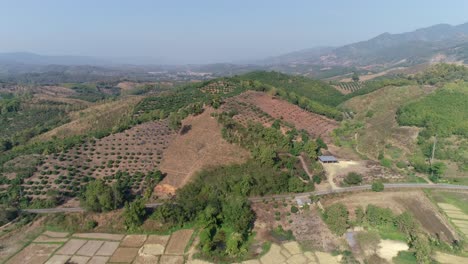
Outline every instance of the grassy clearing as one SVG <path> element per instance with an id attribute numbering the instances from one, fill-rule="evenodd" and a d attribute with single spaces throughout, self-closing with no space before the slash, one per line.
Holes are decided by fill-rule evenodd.
<path id="1" fill-rule="evenodd" d="M 403 232 L 399 231 L 397 227 L 393 225 L 382 225 L 384 226 L 379 226 L 376 228 L 375 229 L 379 234 L 382 239 L 394 240 L 401 241 L 406 243 L 407 241 L 407 237 Z"/>
<path id="2" fill-rule="evenodd" d="M 393 262 L 396 264 L 413 264 L 417 263 L 417 260 L 413 252 L 407 251 L 400 251 L 397 256 L 393 258 Z"/>

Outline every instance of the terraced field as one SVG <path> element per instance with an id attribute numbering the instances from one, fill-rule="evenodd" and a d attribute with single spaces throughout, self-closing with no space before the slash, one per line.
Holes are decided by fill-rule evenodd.
<path id="1" fill-rule="evenodd" d="M 468 215 L 464 213 L 461 209 L 451 204 L 445 203 L 437 203 L 437 204 L 444 212 L 450 219 L 451 221 L 457 228 L 459 230 L 466 236 L 468 236 Z"/>
<path id="2" fill-rule="evenodd" d="M 360 89 L 362 89 L 364 83 L 359 81 L 357 82 L 341 82 L 336 86 L 335 87 L 344 94 L 346 94 L 354 92 Z"/>

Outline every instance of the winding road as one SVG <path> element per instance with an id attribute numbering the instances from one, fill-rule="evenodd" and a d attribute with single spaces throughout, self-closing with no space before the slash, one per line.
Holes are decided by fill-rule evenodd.
<path id="1" fill-rule="evenodd" d="M 305 197 L 312 195 L 317 196 L 339 193 L 355 192 L 362 191 L 371 190 L 371 185 L 363 185 L 359 186 L 347 187 L 338 189 L 322 191 L 318 191 L 299 193 L 280 194 L 276 195 L 270 195 L 259 197 L 252 197 L 248 199 L 252 202 L 261 202 L 265 200 L 288 198 Z M 468 186 L 457 185 L 443 184 L 435 184 L 413 183 L 390 183 L 388 184 L 384 184 L 385 190 L 404 189 L 432 189 L 453 190 L 457 190 L 468 191 Z M 37 209 L 22 209 L 22 211 L 30 213 L 43 214 L 55 213 L 76 212 L 84 212 L 85 210 L 80 207 L 66 208 L 60 207 L 55 208 Z M 163 203 L 150 203 L 146 204 L 146 208 L 155 208 L 161 205 Z"/>

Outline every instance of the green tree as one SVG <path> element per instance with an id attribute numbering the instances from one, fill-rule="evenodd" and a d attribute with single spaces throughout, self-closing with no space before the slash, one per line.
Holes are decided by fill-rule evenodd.
<path id="1" fill-rule="evenodd" d="M 345 183 L 349 185 L 357 185 L 361 183 L 362 181 L 362 175 L 359 174 L 355 172 L 351 172 L 345 177 L 344 182 Z"/>
<path id="2" fill-rule="evenodd" d="M 132 231 L 138 228 L 143 222 L 145 218 L 146 214 L 145 204 L 145 200 L 140 198 L 141 199 L 137 199 L 130 203 L 126 203 L 123 214 L 124 224 L 125 228 Z"/>
<path id="3" fill-rule="evenodd" d="M 179 130 L 181 128 L 182 124 L 182 118 L 180 114 L 173 112 L 169 115 L 169 127 L 174 130 Z"/>
<path id="4" fill-rule="evenodd" d="M 358 82 L 360 79 L 360 78 L 357 72 L 353 72 L 352 79 L 354 82 Z"/>
<path id="5" fill-rule="evenodd" d="M 324 214 L 324 220 L 327 224 L 332 232 L 333 232 L 338 235 L 341 235 L 345 233 L 349 225 L 348 224 L 349 218 L 349 214 L 346 208 L 346 206 L 341 203 L 336 203 L 326 208 Z"/>
<path id="6" fill-rule="evenodd" d="M 304 144 L 303 149 L 303 151 L 307 154 L 310 159 L 314 160 L 317 158 L 317 154 L 318 146 L 316 142 L 312 141 L 308 141 Z"/>
<path id="7" fill-rule="evenodd" d="M 101 180 L 96 180 L 87 184 L 83 195 L 81 201 L 82 206 L 88 210 L 96 212 L 109 211 L 115 209 L 114 205 L 112 189 Z"/>
<path id="8" fill-rule="evenodd" d="M 226 252 L 229 256 L 233 257 L 237 256 L 241 254 L 241 247 L 243 243 L 242 235 L 236 232 L 232 233 L 226 242 Z"/>

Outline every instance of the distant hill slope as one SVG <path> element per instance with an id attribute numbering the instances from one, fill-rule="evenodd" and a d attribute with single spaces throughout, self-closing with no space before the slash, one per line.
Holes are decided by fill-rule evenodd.
<path id="1" fill-rule="evenodd" d="M 278 64 L 288 64 L 292 63 L 301 64 L 307 64 L 329 66 L 348 66 L 391 65 L 411 65 L 426 62 L 433 60 L 444 61 L 451 61 L 466 60 L 468 57 L 468 23 L 454 26 L 446 24 L 441 24 L 404 33 L 396 34 L 384 33 L 369 40 L 355 43 L 332 49 L 326 48 L 319 50 L 313 49 L 295 52 L 268 59 L 265 63 Z"/>

